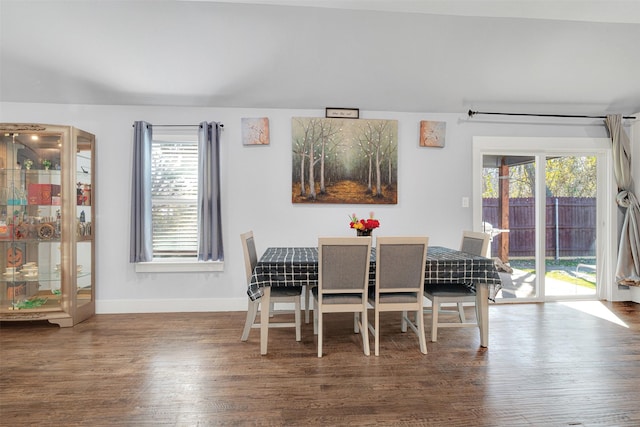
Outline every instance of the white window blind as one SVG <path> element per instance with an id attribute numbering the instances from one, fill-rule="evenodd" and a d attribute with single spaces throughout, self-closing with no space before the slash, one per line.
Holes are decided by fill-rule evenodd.
<path id="1" fill-rule="evenodd" d="M 169 141 L 154 138 L 152 145 L 152 196 L 153 250 L 154 259 L 161 258 L 197 258 L 198 233 L 197 209 L 198 175 L 198 141 Z"/>

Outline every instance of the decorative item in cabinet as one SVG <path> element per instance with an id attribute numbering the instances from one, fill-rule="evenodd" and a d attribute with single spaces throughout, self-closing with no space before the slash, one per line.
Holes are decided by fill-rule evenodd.
<path id="1" fill-rule="evenodd" d="M 5 273 L 6 274 L 12 273 L 23 265 L 24 261 L 24 251 L 14 244 L 7 249 L 6 260 L 7 267 Z"/>
<path id="2" fill-rule="evenodd" d="M 89 184 L 78 182 L 77 185 L 77 205 L 90 206 L 91 204 L 91 184 Z"/>
<path id="3" fill-rule="evenodd" d="M 78 235 L 80 238 L 84 238 L 88 237 L 92 235 L 92 226 L 90 222 L 80 222 L 82 221 L 78 222 Z"/>
<path id="4" fill-rule="evenodd" d="M 6 223 L 6 220 L 2 220 L 1 222 L 0 220 L 0 240 L 7 240 L 11 239 L 13 231 L 13 226 L 9 224 Z"/>
<path id="5" fill-rule="evenodd" d="M 28 184 L 28 194 L 27 199 L 29 205 L 60 205 L 60 185 L 52 184 L 34 184 Z"/>
<path id="6" fill-rule="evenodd" d="M 33 237 L 34 233 L 33 227 L 29 224 L 24 223 L 20 223 L 13 226 L 14 238 L 17 240 L 27 239 Z"/>
<path id="7" fill-rule="evenodd" d="M 48 223 L 42 223 L 37 226 L 37 234 L 39 239 L 48 240 L 52 239 L 54 237 L 55 233 L 55 228 L 52 224 Z"/>
<path id="8" fill-rule="evenodd" d="M 46 320 L 64 327 L 72 326 L 92 316 L 95 312 L 95 202 L 94 195 L 95 135 L 70 126 L 0 123 L 0 321 Z"/>

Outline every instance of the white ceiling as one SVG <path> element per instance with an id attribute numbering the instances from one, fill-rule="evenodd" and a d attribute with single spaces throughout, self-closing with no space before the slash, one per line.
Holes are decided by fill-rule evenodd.
<path id="1" fill-rule="evenodd" d="M 326 107 L 356 107 L 362 110 L 413 112 L 463 112 L 468 109 L 571 114 L 635 113 L 640 111 L 640 1 L 417 1 L 389 0 L 209 1 L 36 1 L 0 0 L 0 100 L 12 102 L 318 109 Z"/>
<path id="2" fill-rule="evenodd" d="M 560 0 L 287 0 L 194 0 L 198 1 L 214 1 L 221 2 L 316 7 L 394 12 L 419 13 L 461 16 L 518 18 L 564 20 L 571 21 L 625 23 L 640 23 L 640 0 L 608 0 L 604 1 Z"/>

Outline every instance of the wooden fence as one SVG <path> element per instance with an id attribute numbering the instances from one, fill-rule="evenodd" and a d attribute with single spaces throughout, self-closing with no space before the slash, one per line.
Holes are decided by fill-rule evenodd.
<path id="1" fill-rule="evenodd" d="M 546 197 L 546 257 L 556 258 L 567 257 L 590 257 L 595 256 L 596 235 L 596 198 Z M 533 257 L 535 253 L 535 198 L 511 198 L 509 202 L 509 257 Z M 484 198 L 483 203 L 483 221 L 491 224 L 496 228 L 501 228 L 499 222 L 498 198 Z M 498 246 L 501 242 L 501 234 L 493 238 L 492 247 L 492 255 L 496 255 Z"/>

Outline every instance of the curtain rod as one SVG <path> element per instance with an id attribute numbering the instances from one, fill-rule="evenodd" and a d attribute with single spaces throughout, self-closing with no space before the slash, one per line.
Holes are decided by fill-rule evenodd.
<path id="1" fill-rule="evenodd" d="M 198 127 L 201 125 L 197 124 L 190 124 L 186 125 L 174 124 L 152 124 L 152 126 L 165 127 Z M 223 123 L 219 123 L 220 127 L 223 128 L 224 128 L 224 124 Z"/>
<path id="2" fill-rule="evenodd" d="M 198 127 L 201 125 L 197 124 L 193 125 L 193 124 L 186 125 L 174 124 L 152 124 L 153 126 L 166 127 Z M 220 127 L 224 127 L 224 124 L 220 123 L 219 122 Z"/>
<path id="3" fill-rule="evenodd" d="M 472 117 L 477 114 L 492 115 L 524 116 L 549 117 L 574 118 L 595 118 L 606 119 L 606 116 L 575 115 L 549 114 L 520 113 L 512 113 L 490 112 L 484 112 L 468 110 L 468 116 Z M 623 116 L 622 119 L 636 119 L 636 116 Z"/>

